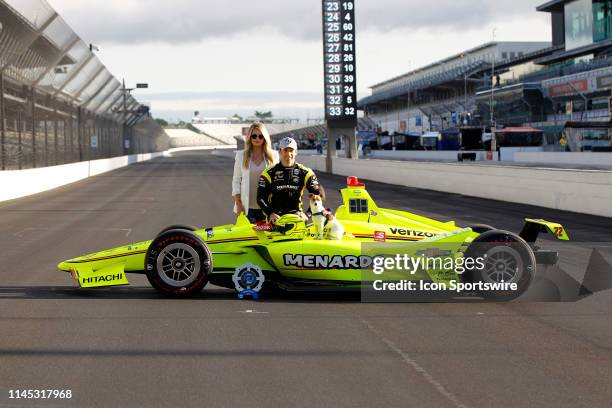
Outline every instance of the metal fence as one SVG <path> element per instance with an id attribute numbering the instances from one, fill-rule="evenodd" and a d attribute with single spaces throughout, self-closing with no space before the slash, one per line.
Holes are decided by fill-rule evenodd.
<path id="1" fill-rule="evenodd" d="M 142 120 L 152 121 L 139 103 L 107 69 L 90 49 L 45 0 L 0 0 L 0 170 L 31 168 L 152 151 L 159 143 L 140 134 L 136 137 L 135 125 Z"/>

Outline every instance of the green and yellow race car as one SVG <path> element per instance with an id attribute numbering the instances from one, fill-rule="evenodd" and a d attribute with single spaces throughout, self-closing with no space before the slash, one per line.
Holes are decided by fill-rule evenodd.
<path id="1" fill-rule="evenodd" d="M 527 289 L 535 274 L 538 264 L 556 264 L 557 252 L 539 250 L 534 244 L 540 232 L 551 232 L 557 239 L 568 240 L 567 234 L 560 224 L 536 219 L 526 219 L 522 231 L 517 234 L 481 224 L 461 227 L 452 222 L 442 222 L 407 212 L 378 207 L 365 188 L 355 177 L 348 177 L 346 188 L 341 190 L 343 203 L 336 209 L 334 222 L 341 223 L 343 235 L 330 240 L 300 216 L 285 215 L 274 224 L 251 224 L 242 213 L 234 224 L 198 229 L 181 225 L 165 228 L 153 240 L 136 243 L 86 255 L 61 262 L 57 268 L 70 273 L 82 288 L 103 287 L 128 284 L 127 273 L 144 273 L 153 287 L 163 294 L 175 296 L 187 296 L 197 293 L 208 283 L 237 290 L 241 294 L 257 295 L 264 285 L 288 290 L 390 288 L 409 281 L 434 283 L 444 287 L 457 281 L 472 287 L 484 297 L 490 291 L 495 291 L 495 297 L 507 300 L 517 297 Z"/>

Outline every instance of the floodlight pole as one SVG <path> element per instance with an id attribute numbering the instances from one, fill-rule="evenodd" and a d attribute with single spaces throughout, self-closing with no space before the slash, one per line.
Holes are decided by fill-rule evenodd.
<path id="1" fill-rule="evenodd" d="M 491 134 L 491 148 L 492 156 L 497 150 L 496 138 L 495 131 L 496 127 L 494 117 L 494 108 L 493 104 L 494 100 L 494 95 L 495 77 L 494 77 L 497 48 L 495 44 L 495 40 L 496 28 L 493 28 L 493 44 L 494 50 L 492 62 L 491 88 L 490 107 L 490 114 L 491 128 L 490 126 Z"/>

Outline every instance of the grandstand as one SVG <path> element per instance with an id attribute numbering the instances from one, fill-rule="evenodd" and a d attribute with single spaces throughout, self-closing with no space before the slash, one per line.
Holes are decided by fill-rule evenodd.
<path id="1" fill-rule="evenodd" d="M 537 51 L 550 48 L 550 43 L 542 42 L 490 42 L 465 51 L 445 59 L 372 86 L 372 95 L 361 99 L 358 104 L 359 109 L 363 110 L 366 117 L 373 121 L 382 132 L 405 134 L 409 132 L 441 131 L 452 128 L 472 128 L 482 125 L 476 104 L 475 91 L 478 86 L 491 81 L 490 71 L 493 63 L 497 64 L 518 59 Z"/>
<path id="2" fill-rule="evenodd" d="M 193 123 L 190 125 L 190 129 L 195 132 L 210 139 L 212 144 L 219 145 L 236 145 L 236 138 L 242 136 L 244 128 L 248 128 L 252 122 L 247 123 Z M 276 123 L 267 123 L 265 124 L 271 136 L 296 129 L 300 128 L 302 125 L 293 120 L 289 123 L 278 121 Z"/>
<path id="3" fill-rule="evenodd" d="M 150 118 L 149 108 L 137 101 L 128 88 L 111 73 L 91 48 L 45 0 L 0 0 L 0 170 L 19 170 L 59 165 L 154 151 L 166 148 L 167 139 L 160 126 Z"/>
<path id="4" fill-rule="evenodd" d="M 242 124 L 222 123 L 209 123 L 203 124 L 194 123 L 190 125 L 190 129 L 202 135 L 207 137 L 215 142 L 215 144 L 234 145 L 236 144 L 235 137 L 242 134 L 242 128 L 249 125 Z"/>
<path id="5" fill-rule="evenodd" d="M 327 138 L 327 127 L 325 123 L 293 129 L 278 133 L 275 133 L 272 138 L 274 143 L 284 137 L 292 137 L 297 141 L 300 148 L 313 148 L 316 142 Z M 377 124 L 368 117 L 358 118 L 357 129 L 358 132 L 375 132 L 377 129 Z"/>
<path id="6" fill-rule="evenodd" d="M 605 151 L 612 150 L 612 123 L 610 119 L 609 99 L 612 86 L 612 8 L 604 2 L 595 0 L 586 0 L 579 3 L 566 0 L 549 1 L 538 7 L 538 11 L 550 13 L 553 43 L 550 52 L 532 55 L 528 60 L 509 62 L 498 67 L 499 80 L 494 84 L 489 83 L 477 90 L 476 99 L 484 121 L 490 122 L 491 101 L 493 104 L 493 118 L 498 126 L 509 126 L 526 125 L 543 130 L 549 144 L 557 144 L 562 132 L 572 151 L 594 150 Z"/>
<path id="7" fill-rule="evenodd" d="M 164 129 L 170 138 L 170 143 L 171 147 L 207 146 L 218 146 L 226 144 L 204 134 L 198 133 L 190 129 L 183 128 L 179 129 Z"/>

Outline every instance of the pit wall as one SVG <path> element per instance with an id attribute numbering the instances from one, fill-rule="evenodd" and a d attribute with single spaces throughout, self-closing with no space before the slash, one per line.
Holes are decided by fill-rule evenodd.
<path id="1" fill-rule="evenodd" d="M 488 158 L 486 151 L 451 151 L 385 150 L 371 150 L 367 157 L 373 159 L 404 160 L 439 161 L 458 161 L 458 154 L 476 153 L 475 161 L 481 161 L 500 160 L 504 162 L 527 163 L 556 166 L 563 165 L 568 167 L 583 166 L 604 166 L 612 168 L 612 152 L 583 152 L 543 151 L 541 147 L 501 147 L 499 154 L 495 154 Z M 300 150 L 300 155 L 319 154 L 314 150 Z M 338 156 L 343 158 L 344 152 L 340 149 Z"/>
<path id="2" fill-rule="evenodd" d="M 20 170 L 14 170 L 0 171 L 0 202 L 42 192 L 113 170 L 135 163 L 146 161 L 163 155 L 163 152 L 154 153 L 138 154 L 88 161 L 48 167 Z"/>
<path id="3" fill-rule="evenodd" d="M 424 160 L 437 161 L 441 160 L 452 161 L 457 161 L 459 153 L 465 154 L 470 153 L 475 153 L 477 162 L 487 160 L 487 151 L 442 151 L 432 150 L 428 151 L 408 150 L 373 150 L 368 154 L 371 158 L 409 160 Z"/>
<path id="4" fill-rule="evenodd" d="M 593 166 L 612 166 L 612 152 L 524 152 L 516 152 L 512 155 L 515 162 L 528 163 L 549 163 L 559 165 L 559 164 Z"/>
<path id="5" fill-rule="evenodd" d="M 336 157 L 333 161 L 333 174 L 347 176 L 352 175 L 364 179 L 392 184 L 465 195 L 470 196 L 545 207 L 550 208 L 608 217 L 612 217 L 612 171 L 564 169 L 550 169 L 471 164 L 465 165 L 449 163 L 415 162 L 365 159 L 357 160 Z M 301 156 L 299 161 L 305 165 L 319 171 L 325 171 L 325 156 Z"/>

